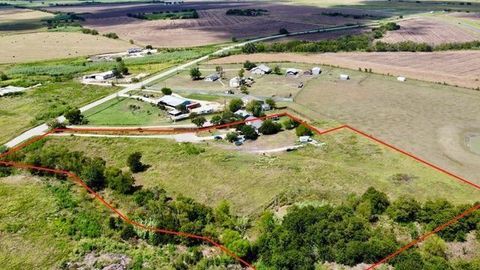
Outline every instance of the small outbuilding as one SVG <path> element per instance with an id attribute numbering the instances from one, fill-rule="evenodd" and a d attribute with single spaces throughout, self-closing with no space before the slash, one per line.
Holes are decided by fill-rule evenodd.
<path id="1" fill-rule="evenodd" d="M 263 122 L 262 120 L 258 118 L 253 116 L 249 116 L 249 117 L 245 119 L 246 123 L 246 125 L 249 125 L 253 127 L 257 130 L 262 126 Z"/>
<path id="2" fill-rule="evenodd" d="M 220 79 L 220 75 L 218 73 L 214 73 L 209 75 L 204 79 L 204 81 L 209 82 L 214 82 Z"/>
<path id="3" fill-rule="evenodd" d="M 260 65 L 251 69 L 251 73 L 253 74 L 260 75 L 268 74 L 272 72 L 272 69 L 269 67 L 263 64 Z"/>
<path id="4" fill-rule="evenodd" d="M 82 78 L 85 80 L 91 80 L 102 81 L 110 79 L 114 77 L 115 77 L 113 71 L 107 71 L 107 72 L 91 74 L 90 75 L 86 75 Z"/>
<path id="5" fill-rule="evenodd" d="M 236 111 L 234 114 L 239 116 L 243 118 L 246 118 L 252 115 L 247 111 L 243 109 L 240 110 Z"/>
<path id="6" fill-rule="evenodd" d="M 235 88 L 240 87 L 242 80 L 240 77 L 235 77 L 230 80 L 229 85 L 230 87 Z"/>
<path id="7" fill-rule="evenodd" d="M 301 71 L 301 70 L 293 68 L 288 68 L 286 71 L 286 76 L 297 76 Z"/>
<path id="8" fill-rule="evenodd" d="M 300 136 L 299 138 L 299 142 L 304 143 L 308 143 L 313 141 L 311 137 L 309 136 Z"/>
<path id="9" fill-rule="evenodd" d="M 313 67 L 311 71 L 312 73 L 312 75 L 320 75 L 322 71 L 320 67 Z"/>
<path id="10" fill-rule="evenodd" d="M 349 80 L 350 79 L 349 75 L 345 74 L 341 74 L 340 76 L 340 80 Z"/>

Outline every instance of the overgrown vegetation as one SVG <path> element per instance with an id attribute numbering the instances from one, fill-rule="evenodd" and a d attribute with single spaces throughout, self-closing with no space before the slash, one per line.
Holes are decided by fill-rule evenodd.
<path id="1" fill-rule="evenodd" d="M 68 27 L 81 27 L 80 23 L 79 22 L 84 20 L 83 18 L 79 16 L 74 13 L 65 13 L 61 12 L 56 14 L 53 18 L 45 19 L 44 21 L 49 29 Z"/>
<path id="2" fill-rule="evenodd" d="M 414 228 L 414 223 L 419 224 L 427 230 L 431 230 L 466 210 L 469 206 L 454 206 L 446 200 L 427 201 L 423 206 L 411 198 L 404 198 L 391 202 L 384 193 L 379 192 L 373 188 L 369 188 L 362 196 L 352 196 L 348 202 L 340 206 L 332 206 L 328 205 L 317 207 L 310 206 L 302 207 L 292 207 L 280 223 L 270 212 L 261 217 L 261 228 L 262 234 L 257 244 L 261 263 L 267 267 L 272 267 L 276 269 L 316 269 L 315 264 L 332 261 L 345 265 L 353 266 L 362 263 L 374 263 L 384 258 L 402 246 L 396 234 L 390 230 L 383 219 L 387 216 L 397 221 L 401 219 L 400 224 L 393 225 L 408 228 Z M 439 233 L 440 238 L 433 241 L 427 241 L 428 245 L 420 250 L 412 250 L 402 253 L 389 263 L 397 269 L 462 269 L 463 266 L 458 267 L 458 262 L 448 262 L 446 255 L 445 241 L 465 240 L 465 235 L 471 231 L 479 229 L 480 215 L 478 211 L 454 225 Z M 414 229 L 410 231 L 413 237 L 418 237 L 418 231 Z"/>
<path id="3" fill-rule="evenodd" d="M 3 73 L 7 76 L 8 80 L 1 81 L 0 84 L 4 85 L 29 86 L 47 81 L 53 81 L 57 82 L 70 80 L 77 76 L 89 72 L 106 71 L 111 70 L 116 67 L 118 68 L 120 64 L 114 61 L 106 61 L 90 62 L 87 58 L 79 58 L 47 61 L 31 63 L 11 65 L 5 65 Z M 123 64 L 131 70 L 141 70 L 150 65 L 157 65 L 161 64 L 168 67 L 168 66 L 202 56 L 213 50 L 211 47 L 200 47 L 202 48 L 182 49 L 168 49 L 162 50 L 158 53 L 139 58 L 127 58 L 122 60 Z M 124 68 L 119 68 L 121 73 L 125 72 Z"/>
<path id="4" fill-rule="evenodd" d="M 248 16 L 253 17 L 266 15 L 268 12 L 268 10 L 262 9 L 229 9 L 228 11 L 227 9 L 226 15 L 235 16 Z"/>
<path id="5" fill-rule="evenodd" d="M 194 9 L 183 9 L 185 10 L 163 11 L 157 11 L 150 13 L 128 13 L 127 16 L 139 19 L 146 20 L 164 20 L 187 19 L 195 19 L 199 18 L 199 16 L 198 12 Z"/>
<path id="6" fill-rule="evenodd" d="M 357 19 L 380 19 L 381 17 L 373 15 L 367 14 L 352 14 L 335 11 L 331 11 L 329 12 L 322 12 L 321 14 L 325 16 L 338 17 L 350 18 Z"/>

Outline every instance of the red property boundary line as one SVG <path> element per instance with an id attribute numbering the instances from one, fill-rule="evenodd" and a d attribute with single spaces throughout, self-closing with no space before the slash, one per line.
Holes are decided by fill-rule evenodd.
<path id="1" fill-rule="evenodd" d="M 323 135 L 345 129 L 349 130 L 368 139 L 409 157 L 425 165 L 451 177 L 480 191 L 480 186 L 462 177 L 450 172 L 419 157 L 348 125 L 344 125 L 326 130 L 321 130 L 301 119 L 287 112 L 284 113 L 274 114 L 250 120 L 239 121 L 220 125 L 198 128 L 173 128 L 174 133 L 181 133 L 197 131 L 209 131 L 215 129 L 227 128 L 255 121 L 279 117 L 287 117 L 306 126 L 319 135 Z M 153 232 L 190 238 L 208 242 L 236 260 L 243 265 L 251 269 L 255 269 L 255 267 L 241 258 L 224 246 L 207 237 L 183 232 L 169 230 L 147 226 L 132 220 L 110 204 L 102 197 L 92 189 L 74 173 L 67 171 L 35 166 L 22 163 L 4 161 L 0 161 L 0 165 L 17 168 L 44 171 L 69 177 L 76 183 L 84 188 L 105 206 L 127 223 L 142 229 Z M 99 132 L 125 132 L 129 133 L 138 132 L 171 133 L 173 129 L 149 128 L 67 128 L 65 129 L 54 129 L 42 135 L 31 139 L 19 145 L 0 155 L 1 159 L 17 151 L 54 133 L 79 132 L 79 133 L 88 131 Z M 367 268 L 367 270 L 373 269 L 387 262 L 403 252 L 458 221 L 473 212 L 480 209 L 480 203 L 469 209 L 431 231 L 421 236 L 374 264 Z"/>

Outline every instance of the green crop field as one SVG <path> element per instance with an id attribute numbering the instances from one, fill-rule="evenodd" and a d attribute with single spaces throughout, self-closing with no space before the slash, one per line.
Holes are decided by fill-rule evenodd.
<path id="1" fill-rule="evenodd" d="M 69 107 L 79 107 L 119 90 L 116 87 L 86 86 L 74 81 L 63 83 L 49 83 L 40 87 L 25 91 L 22 95 L 12 96 L 0 97 L 0 125 L 2 128 L 0 131 L 0 142 L 4 143 L 25 130 L 60 115 Z"/>
<path id="2" fill-rule="evenodd" d="M 89 125 L 123 126 L 134 125 L 138 126 L 157 125 L 164 125 L 171 124 L 171 121 L 165 111 L 160 110 L 159 108 L 148 103 L 126 98 L 117 98 L 94 108 L 84 113 L 89 121 Z"/>
<path id="3" fill-rule="evenodd" d="M 124 167 L 128 155 L 134 151 L 142 152 L 145 163 L 151 166 L 147 171 L 136 175 L 137 183 L 146 187 L 160 186 L 175 194 L 183 194 L 204 203 L 214 206 L 223 199 L 231 201 L 236 211 L 241 214 L 257 214 L 272 201 L 276 200 L 287 204 L 311 200 L 340 203 L 351 193 L 363 193 L 370 185 L 396 198 L 402 195 L 410 195 L 421 201 L 431 198 L 447 198 L 456 203 L 472 202 L 478 200 L 476 190 L 400 154 L 393 152 L 346 131 L 342 131 L 334 134 L 316 138 L 328 145 L 324 148 L 309 147 L 295 152 L 273 156 L 262 156 L 224 150 L 209 143 L 191 145 L 175 143 L 169 140 L 112 138 L 49 138 L 48 144 L 62 145 L 71 150 L 85 151 L 88 156 L 103 156 L 109 165 Z"/>

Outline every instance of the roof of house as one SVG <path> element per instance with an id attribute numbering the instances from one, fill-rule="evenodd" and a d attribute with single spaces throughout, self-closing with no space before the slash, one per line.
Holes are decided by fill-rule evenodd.
<path id="1" fill-rule="evenodd" d="M 218 73 L 214 73 L 209 75 L 204 79 L 207 79 L 218 80 L 220 77 Z"/>
<path id="2" fill-rule="evenodd" d="M 165 95 L 159 99 L 159 102 L 166 104 L 170 106 L 174 107 L 178 106 L 182 104 L 190 103 L 190 101 L 182 98 L 170 95 Z"/>
<path id="3" fill-rule="evenodd" d="M 245 119 L 245 120 L 247 124 L 252 126 L 256 128 L 256 129 L 260 128 L 263 123 L 263 120 L 262 120 L 258 118 L 253 116 L 250 116 Z"/>
<path id="4" fill-rule="evenodd" d="M 265 72 L 270 72 L 271 70 L 271 68 L 263 64 L 260 65 L 252 69 L 252 71 L 257 69 L 262 71 Z"/>
<path id="5" fill-rule="evenodd" d="M 245 110 L 239 110 L 234 113 L 237 115 L 239 115 L 243 117 L 247 117 L 251 115 L 250 113 Z"/>
<path id="6" fill-rule="evenodd" d="M 295 74 L 301 72 L 301 70 L 293 68 L 288 68 L 286 71 L 286 73 L 294 73 Z"/>

